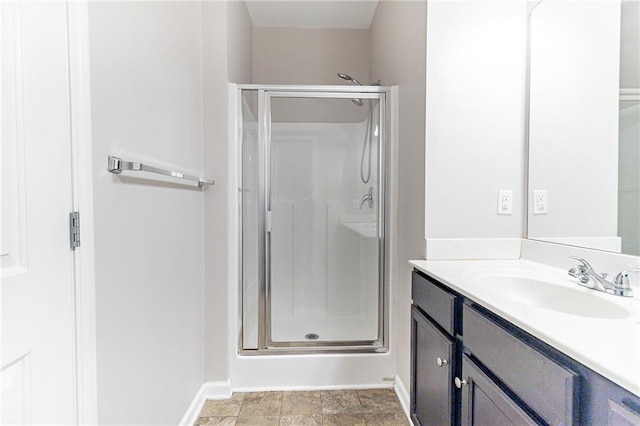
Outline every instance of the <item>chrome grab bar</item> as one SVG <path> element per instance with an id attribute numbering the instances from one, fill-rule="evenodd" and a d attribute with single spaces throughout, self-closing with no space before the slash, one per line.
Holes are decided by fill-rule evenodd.
<path id="1" fill-rule="evenodd" d="M 119 174 L 123 171 L 144 171 L 163 175 L 197 182 L 199 189 L 206 185 L 214 185 L 215 181 L 199 177 L 191 176 L 183 173 L 160 168 L 141 163 L 141 162 L 126 161 L 114 156 L 108 156 L 108 170 L 110 173 Z"/>

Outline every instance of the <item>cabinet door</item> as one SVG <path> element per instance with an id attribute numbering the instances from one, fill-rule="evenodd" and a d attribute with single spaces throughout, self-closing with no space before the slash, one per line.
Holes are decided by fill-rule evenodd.
<path id="1" fill-rule="evenodd" d="M 462 377 L 464 381 L 461 385 L 462 391 L 462 426 L 497 426 L 520 425 L 534 425 L 538 424 L 511 399 L 465 355 L 462 361 Z"/>
<path id="2" fill-rule="evenodd" d="M 454 344 L 447 336 L 442 333 L 414 307 L 412 313 L 411 404 L 411 414 L 414 424 L 422 426 L 441 426 L 453 424 L 453 404 L 454 400 L 453 369 Z"/>
<path id="3" fill-rule="evenodd" d="M 624 404 L 611 400 L 609 400 L 609 409 L 608 426 L 640 426 L 640 413 L 634 410 L 628 406 Z"/>
<path id="4" fill-rule="evenodd" d="M 463 326 L 464 344 L 473 356 L 529 407 L 546 422 L 551 425 L 572 425 L 577 423 L 578 413 L 579 377 L 576 373 L 561 365 L 516 336 L 501 325 L 470 306 L 463 305 Z"/>

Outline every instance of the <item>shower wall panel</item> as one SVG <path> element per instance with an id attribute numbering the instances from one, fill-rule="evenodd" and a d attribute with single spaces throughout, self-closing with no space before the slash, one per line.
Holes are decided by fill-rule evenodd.
<path id="1" fill-rule="evenodd" d="M 358 183 L 360 148 L 364 135 L 364 123 L 273 123 L 271 140 L 272 184 L 271 204 L 272 218 L 271 247 L 271 296 L 272 340 L 277 341 L 301 341 L 307 333 L 318 333 L 321 339 L 334 340 L 376 340 L 377 298 L 370 309 L 364 309 L 371 297 L 366 296 L 367 282 L 372 281 L 377 287 L 377 239 L 365 237 L 342 225 L 346 219 L 374 221 L 376 207 L 359 209 L 360 199 L 366 191 Z M 361 251 L 363 245 L 370 246 L 367 255 Z M 300 326 L 306 322 L 309 327 Z"/>

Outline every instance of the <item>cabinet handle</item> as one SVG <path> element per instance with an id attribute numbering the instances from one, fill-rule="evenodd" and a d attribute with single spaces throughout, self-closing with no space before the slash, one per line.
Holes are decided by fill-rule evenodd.
<path id="1" fill-rule="evenodd" d="M 467 384 L 467 381 L 463 379 L 457 378 L 459 377 L 455 377 L 454 381 L 456 388 L 461 389 L 462 387 L 463 386 Z"/>
<path id="2" fill-rule="evenodd" d="M 448 361 L 439 357 L 437 357 L 436 362 L 439 367 L 441 367 L 448 364 Z"/>

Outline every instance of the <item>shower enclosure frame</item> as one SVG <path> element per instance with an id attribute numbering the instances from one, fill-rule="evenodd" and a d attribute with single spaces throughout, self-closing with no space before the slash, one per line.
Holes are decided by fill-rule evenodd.
<path id="1" fill-rule="evenodd" d="M 389 200 L 387 193 L 389 186 L 388 168 L 390 131 L 388 125 L 390 117 L 391 86 L 268 85 L 240 84 L 236 86 L 238 125 L 237 133 L 238 171 L 238 264 L 238 351 L 241 355 L 342 353 L 387 353 L 389 346 L 389 257 L 389 242 L 387 237 Z M 267 230 L 267 223 L 271 205 L 271 98 L 328 99 L 357 99 L 379 101 L 379 117 L 378 170 L 377 192 L 378 196 L 377 227 L 378 269 L 378 334 L 376 340 L 310 341 L 275 342 L 271 339 L 271 265 L 270 234 Z M 258 101 L 258 207 L 258 342 L 257 349 L 244 349 L 244 345 L 243 260 L 243 168 L 242 113 L 242 96 L 244 91 L 257 91 Z"/>

